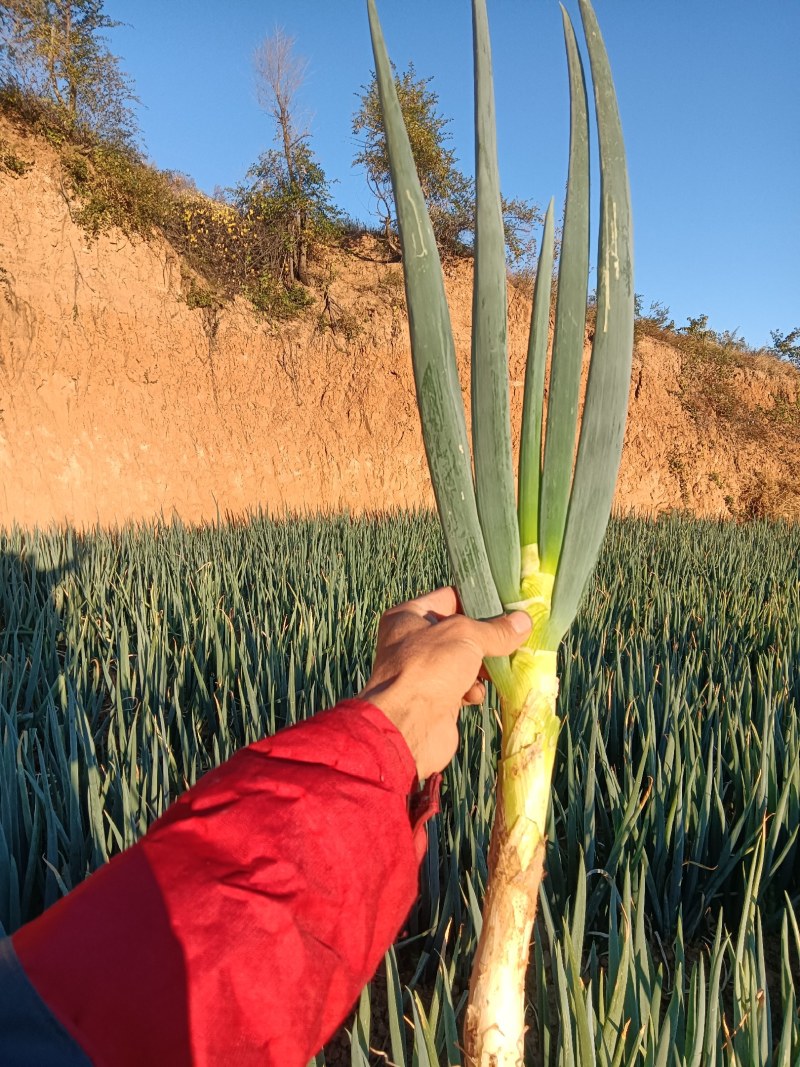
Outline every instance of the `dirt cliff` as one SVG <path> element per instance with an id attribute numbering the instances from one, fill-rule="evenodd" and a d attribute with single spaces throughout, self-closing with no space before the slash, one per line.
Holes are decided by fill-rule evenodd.
<path id="1" fill-rule="evenodd" d="M 320 265 L 317 303 L 303 318 L 288 324 L 263 321 L 243 301 L 219 311 L 188 306 L 186 277 L 178 257 L 165 241 L 131 239 L 114 232 L 90 241 L 74 220 L 53 149 L 3 122 L 0 134 L 17 156 L 33 164 L 22 176 L 0 166 L 0 524 L 109 524 L 164 515 L 195 521 L 251 510 L 379 509 L 432 504 L 414 397 L 400 267 L 381 261 L 380 249 L 367 238 L 351 251 L 335 251 Z M 653 338 L 642 338 L 636 346 L 628 426 L 616 507 L 650 513 L 684 507 L 702 515 L 778 514 L 800 518 L 800 373 L 767 357 L 745 356 L 724 366 Z M 509 304 L 512 413 L 518 426 L 529 306 L 523 291 L 512 290 Z M 447 283 L 463 382 L 469 360 L 470 270 L 463 262 L 448 271 Z"/>

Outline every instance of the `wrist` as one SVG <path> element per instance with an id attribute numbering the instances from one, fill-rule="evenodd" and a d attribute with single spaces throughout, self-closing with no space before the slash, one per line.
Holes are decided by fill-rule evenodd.
<path id="1" fill-rule="evenodd" d="M 413 703 L 409 695 L 396 679 L 380 682 L 368 682 L 364 689 L 355 698 L 369 703 L 380 710 L 395 727 L 404 739 L 419 773 L 420 765 L 421 743 L 415 718 L 412 711 Z"/>

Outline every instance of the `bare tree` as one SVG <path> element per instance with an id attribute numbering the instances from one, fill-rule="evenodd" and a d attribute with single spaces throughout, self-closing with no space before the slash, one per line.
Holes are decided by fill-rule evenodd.
<path id="1" fill-rule="evenodd" d="M 281 147 L 289 191 L 296 201 L 293 214 L 290 253 L 287 266 L 289 284 L 297 281 L 307 285 L 308 231 L 308 219 L 303 192 L 306 176 L 304 171 L 312 157 L 307 143 L 310 135 L 299 112 L 298 94 L 304 82 L 307 71 L 307 61 L 294 53 L 295 40 L 279 27 L 256 48 L 253 58 L 258 101 L 263 110 L 274 119 L 276 126 L 275 136 Z"/>

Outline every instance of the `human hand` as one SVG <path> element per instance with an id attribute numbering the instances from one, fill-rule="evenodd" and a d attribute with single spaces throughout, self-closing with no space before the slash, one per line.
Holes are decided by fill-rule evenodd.
<path id="1" fill-rule="evenodd" d="M 358 696 L 380 708 L 402 733 L 414 758 L 420 779 L 443 769 L 450 762 L 458 746 L 457 714 L 461 705 L 481 702 L 485 693 L 483 658 L 509 655 L 524 643 L 531 630 L 531 620 L 525 612 L 517 611 L 486 621 L 476 621 L 462 615 L 454 587 L 446 587 L 392 608 L 382 616 L 379 626 L 376 656 L 371 677 Z"/>

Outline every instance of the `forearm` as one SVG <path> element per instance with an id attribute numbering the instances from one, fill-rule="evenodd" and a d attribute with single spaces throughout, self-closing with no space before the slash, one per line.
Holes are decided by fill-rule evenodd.
<path id="1" fill-rule="evenodd" d="M 12 939 L 21 962 L 39 994 L 97 1064 L 214 1063 L 304 1065 L 337 1027 L 401 927 L 417 892 L 418 863 L 424 849 L 424 830 L 412 833 L 407 800 L 417 781 L 413 760 L 400 734 L 376 708 L 355 700 L 240 752 L 173 805 L 138 845 L 122 854 Z"/>

